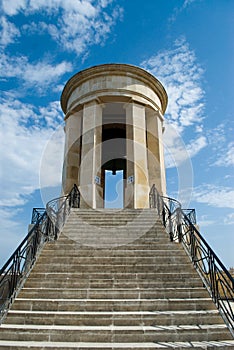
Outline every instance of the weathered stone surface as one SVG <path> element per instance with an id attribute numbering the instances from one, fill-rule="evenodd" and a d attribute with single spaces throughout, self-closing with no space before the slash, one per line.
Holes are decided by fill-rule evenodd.
<path id="1" fill-rule="evenodd" d="M 139 67 L 123 64 L 106 64 L 87 69 L 76 74 L 67 82 L 61 97 L 61 103 L 65 116 L 65 131 L 66 135 L 63 180 L 63 192 L 68 193 L 75 182 L 81 191 L 81 208 L 105 208 L 104 200 L 105 186 L 105 170 L 117 171 L 115 163 L 121 159 L 120 166 L 124 174 L 123 197 L 123 208 L 149 208 L 148 192 L 154 183 L 159 192 L 165 195 L 166 191 L 165 171 L 162 136 L 163 130 L 163 117 L 167 104 L 167 94 L 161 83 L 152 75 Z M 119 139 L 119 144 L 109 141 Z M 73 155 L 78 154 L 76 159 Z"/>
<path id="2" fill-rule="evenodd" d="M 33 349 L 142 349 L 160 348 L 165 349 L 226 350 L 234 348 L 234 342 L 230 334 L 181 245 L 170 241 L 154 210 L 142 210 L 102 211 L 73 209 L 58 240 L 47 244 L 41 254 L 34 268 L 8 314 L 4 323 L 0 328 L 0 349 L 22 350 Z M 117 244 L 119 232 L 123 232 L 121 239 L 128 237 L 128 242 Z M 85 242 L 85 233 L 88 237 L 90 233 L 96 244 Z M 105 240 L 109 240 L 108 247 L 100 246 Z M 135 237 L 131 235 L 135 231 Z M 142 234 L 138 235 L 140 229 Z"/>

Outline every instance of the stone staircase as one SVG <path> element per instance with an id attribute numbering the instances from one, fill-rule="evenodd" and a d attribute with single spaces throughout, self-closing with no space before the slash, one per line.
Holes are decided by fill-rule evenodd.
<path id="1" fill-rule="evenodd" d="M 203 286 L 201 281 L 180 244 L 170 242 L 168 237 L 154 210 L 125 210 L 121 211 L 107 210 L 96 211 L 90 210 L 73 209 L 59 239 L 46 245 L 29 277 L 0 328 L 0 349 L 67 349 L 210 349 L 234 349 L 234 340 Z"/>

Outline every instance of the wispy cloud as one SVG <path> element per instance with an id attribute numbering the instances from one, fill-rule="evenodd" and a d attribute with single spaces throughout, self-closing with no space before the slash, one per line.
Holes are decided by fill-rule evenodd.
<path id="1" fill-rule="evenodd" d="M 6 14 L 10 16 L 15 15 L 19 12 L 23 10 L 25 10 L 26 6 L 28 5 L 28 1 L 26 0 L 2 0 L 1 4 L 2 8 L 2 12 L 3 10 Z"/>
<path id="2" fill-rule="evenodd" d="M 190 143 L 186 146 L 188 153 L 191 158 L 198 154 L 205 146 L 206 148 L 207 142 L 206 137 L 204 136 L 199 136 L 199 137 L 195 139 L 190 141 Z"/>
<path id="3" fill-rule="evenodd" d="M 175 22 L 179 14 L 181 13 L 188 7 L 193 3 L 197 1 L 198 0 L 184 0 L 183 4 L 179 7 L 175 7 L 173 11 L 173 14 L 169 17 L 168 21 L 170 22 L 168 23 L 172 23 Z"/>
<path id="4" fill-rule="evenodd" d="M 166 112 L 166 117 L 168 121 L 176 127 L 179 131 L 183 131 L 185 127 L 201 123 L 204 117 L 204 91 L 201 84 L 203 75 L 203 70 L 197 61 L 194 51 L 190 49 L 188 44 L 184 38 L 176 40 L 173 48 L 168 50 L 164 50 L 153 56 L 146 61 L 142 62 L 142 66 L 156 76 L 164 85 L 167 91 L 169 98 L 168 108 Z"/>
<path id="5" fill-rule="evenodd" d="M 4 47 L 3 48 L 12 43 L 14 43 L 17 37 L 20 37 L 20 32 L 16 27 L 14 24 L 7 20 L 8 19 L 4 16 L 1 16 L 0 19 L 0 46 Z"/>
<path id="6" fill-rule="evenodd" d="M 25 85 L 30 86 L 34 86 L 34 88 L 42 88 L 44 89 L 53 82 L 57 81 L 62 75 L 72 70 L 72 64 L 66 61 L 63 61 L 59 63 L 53 64 L 46 61 L 41 61 L 33 63 L 29 63 L 28 59 L 24 56 L 18 57 L 14 57 L 2 54 L 0 58 L 0 66 L 1 74 L 2 78 L 15 78 L 19 79 L 24 82 Z"/>
<path id="7" fill-rule="evenodd" d="M 220 225 L 233 225 L 234 223 L 234 212 L 233 212 L 226 215 L 220 215 L 218 218 L 216 215 L 215 219 L 213 216 L 212 218 L 208 215 L 201 215 L 201 216 L 198 221 L 199 227 L 217 226 Z"/>
<path id="8" fill-rule="evenodd" d="M 111 29 L 122 16 L 123 10 L 117 5 L 113 6 L 114 0 L 93 1 L 91 0 L 75 1 L 51 0 L 49 1 L 41 0 L 35 1 L 17 0 L 2 0 L 2 9 L 6 16 L 13 16 L 22 13 L 27 16 L 37 13 L 41 16 L 37 23 L 33 22 L 29 25 L 25 24 L 21 27 L 24 31 L 27 29 L 30 36 L 30 27 L 32 27 L 32 32 L 36 32 L 41 33 L 46 31 L 55 42 L 59 44 L 61 49 L 75 52 L 78 55 L 85 54 L 90 46 L 94 44 L 103 44 L 110 33 Z M 49 23 L 48 18 L 54 19 Z"/>
<path id="9" fill-rule="evenodd" d="M 234 153 L 233 130 L 233 124 L 232 120 L 228 120 L 230 121 L 225 121 L 218 125 L 206 131 L 206 135 L 208 143 L 208 145 L 212 151 L 212 154 L 209 161 L 209 166 L 228 167 L 232 167 L 234 164 Z"/>
<path id="10" fill-rule="evenodd" d="M 183 37 L 175 41 L 174 47 L 168 50 L 164 50 L 142 62 L 142 66 L 156 76 L 162 82 L 165 87 L 169 97 L 169 101 L 168 108 L 165 115 L 166 120 L 165 127 L 164 142 L 167 150 L 166 157 L 166 163 L 167 167 L 178 167 L 190 157 L 194 157 L 202 149 L 207 145 L 206 137 L 203 133 L 204 103 L 204 91 L 202 87 L 203 70 L 198 63 L 194 52 L 190 49 L 188 44 Z M 194 127 L 194 138 L 186 146 L 181 138 L 186 129 L 192 126 Z"/>
<path id="11" fill-rule="evenodd" d="M 0 204 L 4 206 L 10 206 L 23 205 L 27 200 L 27 196 L 42 186 L 55 186 L 60 183 L 61 173 L 61 159 L 58 155 L 63 153 L 63 134 L 60 133 L 58 138 L 51 143 L 56 145 L 57 156 L 55 158 L 53 153 L 49 152 L 44 162 L 44 167 L 47 168 L 47 177 L 48 181 L 44 180 L 43 184 L 40 183 L 39 177 L 41 162 L 44 156 L 44 147 L 50 140 L 55 130 L 62 122 L 62 116 L 58 102 L 53 102 L 46 108 L 37 109 L 29 104 L 25 104 L 18 100 L 8 99 L 9 100 L 2 99 L 0 106 L 0 114 L 1 128 L 0 132 L 1 144 L 1 148 L 0 157 L 1 165 L 0 182 L 7 184 L 2 189 L 1 199 Z"/>
<path id="12" fill-rule="evenodd" d="M 234 225 L 234 212 L 229 214 L 224 218 L 224 224 L 229 225 Z"/>
<path id="13" fill-rule="evenodd" d="M 208 204 L 210 206 L 221 208 L 234 208 L 234 189 L 229 187 L 217 186 L 209 184 L 207 184 L 194 188 L 194 190 L 193 197 L 196 202 Z"/>
<path id="14" fill-rule="evenodd" d="M 215 225 L 216 221 L 214 220 L 209 219 L 208 215 L 202 215 L 199 220 L 199 227 L 203 226 L 201 227 L 203 227 Z"/>
<path id="15" fill-rule="evenodd" d="M 234 166 L 234 142 L 230 142 L 223 150 L 223 151 L 222 155 L 219 155 L 218 159 L 214 163 L 213 165 L 220 166 L 228 167 L 229 166 Z"/>
<path id="16" fill-rule="evenodd" d="M 47 190 L 49 186 L 61 186 L 62 162 L 64 143 L 63 118 L 58 100 L 50 103 L 45 107 L 36 107 L 31 104 L 26 104 L 12 96 L 6 96 L 0 99 L 0 121 L 1 125 L 0 134 L 0 161 L 1 165 L 0 178 L 1 184 L 4 184 L 1 189 L 0 207 L 1 229 L 0 245 L 2 249 L 0 260 L 1 265 L 4 261 L 10 255 L 25 235 L 27 230 L 24 223 L 20 221 L 18 214 L 23 207 L 30 199 L 35 190 L 40 189 L 42 199 L 46 198 Z"/>

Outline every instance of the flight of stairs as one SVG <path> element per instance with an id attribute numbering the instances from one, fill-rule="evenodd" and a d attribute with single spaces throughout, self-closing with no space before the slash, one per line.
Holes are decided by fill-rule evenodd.
<path id="1" fill-rule="evenodd" d="M 136 349 L 220 349 L 234 349 L 234 340 L 204 288 L 200 279 L 189 260 L 181 244 L 171 242 L 154 210 L 124 210 L 120 211 L 108 210 L 89 210 L 73 209 L 62 233 L 57 241 L 47 243 L 29 277 L 14 303 L 5 321 L 0 327 L 0 349 L 55 349 Z"/>

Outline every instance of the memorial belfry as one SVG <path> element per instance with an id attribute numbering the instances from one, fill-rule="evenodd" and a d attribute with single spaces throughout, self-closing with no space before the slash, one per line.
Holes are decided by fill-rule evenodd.
<path id="1" fill-rule="evenodd" d="M 149 208 L 149 190 L 154 183 L 160 194 L 166 195 L 166 188 L 163 143 L 162 139 L 163 131 L 163 115 L 167 106 L 167 94 L 161 83 L 152 75 L 141 68 L 125 64 L 104 64 L 86 69 L 74 75 L 66 84 L 61 97 L 61 104 L 65 117 L 65 146 L 63 176 L 63 192 L 67 194 L 75 183 L 81 192 L 81 208 L 105 208 L 106 171 L 112 171 L 113 175 L 118 171 L 122 171 L 123 177 L 123 208 Z"/>
<path id="2" fill-rule="evenodd" d="M 65 86 L 61 101 L 66 123 L 65 128 L 66 136 L 63 181 L 63 191 L 67 194 L 47 202 L 46 209 L 34 208 L 30 231 L 1 269 L 0 278 L 0 349 L 17 350 L 35 349 L 54 350 L 88 349 L 92 350 L 125 349 L 160 349 L 229 350 L 234 349 L 234 316 L 233 312 L 234 290 L 234 280 L 197 229 L 195 209 L 183 209 L 177 200 L 165 196 L 166 191 L 162 136 L 163 132 L 163 116 L 167 103 L 167 95 L 161 83 L 152 75 L 140 68 L 122 64 L 106 64 L 87 69 L 74 75 Z M 113 189 L 113 182 L 109 187 L 109 178 L 118 179 L 121 172 L 122 206 L 108 207 L 106 192 Z"/>

